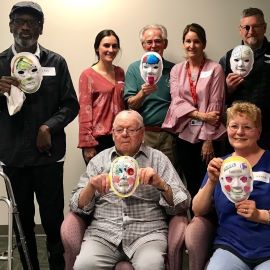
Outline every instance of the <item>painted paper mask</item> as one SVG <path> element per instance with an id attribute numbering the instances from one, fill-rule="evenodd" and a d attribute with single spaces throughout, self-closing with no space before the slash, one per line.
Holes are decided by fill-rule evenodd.
<path id="1" fill-rule="evenodd" d="M 163 62 L 161 57 L 158 53 L 154 52 L 147 52 L 142 56 L 140 64 L 140 72 L 141 76 L 145 82 L 151 85 L 156 84 L 159 80 L 162 74 L 163 66 Z"/>
<path id="2" fill-rule="evenodd" d="M 234 203 L 248 199 L 249 196 L 253 189 L 253 175 L 251 166 L 249 162 L 245 158 L 238 156 L 231 156 L 224 160 L 221 169 L 219 178 L 222 190 L 225 195 L 230 201 Z"/>
<path id="3" fill-rule="evenodd" d="M 111 187 L 115 194 L 119 196 L 120 197 L 127 197 L 133 194 L 133 193 L 136 189 L 139 183 L 139 179 L 138 172 L 139 169 L 137 161 L 133 158 L 129 156 L 122 156 L 117 158 L 112 162 L 110 171 L 109 175 Z"/>
<path id="4" fill-rule="evenodd" d="M 254 58 L 252 49 L 249 46 L 245 45 L 239 45 L 233 49 L 230 60 L 231 71 L 232 69 L 233 73 L 236 73 L 244 77 L 248 75 L 252 69 L 253 68 Z"/>
<path id="5" fill-rule="evenodd" d="M 35 93 L 39 88 L 41 84 L 43 77 L 42 73 L 41 66 L 38 59 L 34 54 L 27 52 L 22 52 L 17 54 L 12 58 L 11 65 L 11 75 L 16 77 L 20 82 L 19 86 L 17 87 L 20 89 L 24 92 L 30 94 Z"/>

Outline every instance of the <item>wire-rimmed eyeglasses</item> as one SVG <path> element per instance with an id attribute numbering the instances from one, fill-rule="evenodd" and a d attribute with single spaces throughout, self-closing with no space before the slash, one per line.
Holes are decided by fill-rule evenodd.
<path id="1" fill-rule="evenodd" d="M 231 131 L 236 132 L 240 129 L 244 131 L 245 132 L 250 132 L 254 130 L 255 130 L 256 127 L 249 125 L 245 125 L 233 124 L 229 124 L 228 126 Z"/>
<path id="2" fill-rule="evenodd" d="M 135 135 L 138 131 L 142 129 L 142 127 L 137 128 L 133 128 L 129 127 L 128 128 L 116 127 L 117 128 L 113 128 L 113 132 L 117 134 L 117 135 L 121 135 L 125 130 L 127 134 L 130 135 Z"/>

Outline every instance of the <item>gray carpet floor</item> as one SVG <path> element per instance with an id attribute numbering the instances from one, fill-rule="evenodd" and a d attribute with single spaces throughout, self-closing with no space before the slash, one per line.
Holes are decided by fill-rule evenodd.
<path id="1" fill-rule="evenodd" d="M 46 248 L 45 239 L 44 235 L 37 235 L 36 238 L 37 239 L 38 253 L 39 261 L 41 270 L 47 270 L 49 269 L 48 264 Z M 12 266 L 12 270 L 21 270 L 22 268 L 17 248 L 15 248 L 13 254 Z M 5 236 L 0 236 L 0 253 L 7 251 L 7 246 L 8 238 Z M 5 261 L 0 261 L 0 270 L 7 270 L 7 262 Z M 15 244 L 15 241 L 12 242 Z"/>

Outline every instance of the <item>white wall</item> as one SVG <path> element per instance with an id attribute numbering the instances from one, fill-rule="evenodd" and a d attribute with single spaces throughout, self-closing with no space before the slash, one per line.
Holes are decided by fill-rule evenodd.
<path id="1" fill-rule="evenodd" d="M 80 72 L 96 60 L 93 48 L 94 38 L 99 31 L 108 28 L 115 30 L 121 40 L 122 54 L 115 62 L 126 70 L 129 63 L 140 58 L 143 52 L 138 37 L 139 30 L 145 25 L 151 23 L 157 23 L 164 24 L 168 30 L 169 44 L 164 56 L 175 63 L 183 60 L 183 53 L 181 41 L 183 28 L 189 23 L 196 22 L 200 24 L 205 28 L 208 41 L 206 51 L 208 57 L 218 61 L 221 56 L 229 49 L 239 44 L 238 25 L 242 10 L 250 6 L 260 8 L 264 11 L 266 21 L 270 22 L 270 0 L 203 0 L 199 1 L 179 0 L 138 0 L 134 1 L 120 0 L 36 0 L 42 6 L 45 16 L 45 21 L 43 34 L 39 40 L 42 45 L 63 55 L 67 60 L 76 90 L 78 90 L 78 80 Z M 66 128 L 67 138 L 67 151 L 64 176 L 66 211 L 68 211 L 68 200 L 72 189 L 75 185 L 84 169 L 84 165 L 80 150 L 76 148 L 78 140 L 78 124 L 76 119 Z M 13 38 L 9 31 L 8 25 L 9 21 L 8 16 L 12 5 L 18 1 L 1 0 L 0 19 L 0 30 L 1 36 L 0 51 L 4 50 L 13 42 Z M 7 224 L 4 206 L 0 205 L 0 224 Z M 5 193 L 4 187 L 0 184 L 0 196 Z M 37 214 L 37 224 L 40 222 Z"/>

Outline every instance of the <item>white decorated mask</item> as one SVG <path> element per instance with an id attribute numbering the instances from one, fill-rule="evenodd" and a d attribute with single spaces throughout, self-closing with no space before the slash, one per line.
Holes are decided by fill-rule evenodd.
<path id="1" fill-rule="evenodd" d="M 159 80 L 162 74 L 163 66 L 163 62 L 161 57 L 158 53 L 154 52 L 146 52 L 142 57 L 140 63 L 140 72 L 141 76 L 145 82 L 151 85 L 156 84 Z"/>
<path id="2" fill-rule="evenodd" d="M 11 75 L 16 77 L 20 82 L 19 86 L 17 87 L 19 88 L 24 92 L 30 94 L 35 93 L 39 88 L 41 84 L 43 78 L 42 73 L 41 66 L 38 59 L 34 54 L 27 52 L 22 52 L 17 54 L 12 58 L 11 65 Z"/>
<path id="3" fill-rule="evenodd" d="M 238 156 L 231 156 L 224 160 L 221 169 L 219 178 L 222 190 L 225 195 L 230 201 L 234 203 L 248 199 L 249 196 L 253 189 L 253 175 L 251 166 L 249 162 L 245 158 Z"/>
<path id="4" fill-rule="evenodd" d="M 111 187 L 115 194 L 119 196 L 120 197 L 127 197 L 133 194 L 133 193 L 136 189 L 139 183 L 139 179 L 138 172 L 139 169 L 137 161 L 133 158 L 129 156 L 122 156 L 117 158 L 112 162 L 109 175 Z"/>
<path id="5" fill-rule="evenodd" d="M 253 67 L 254 61 L 254 57 L 252 49 L 249 46 L 245 45 L 239 45 L 233 49 L 230 59 L 230 64 L 232 72 L 238 74 L 244 77 L 248 75 L 252 69 Z"/>

